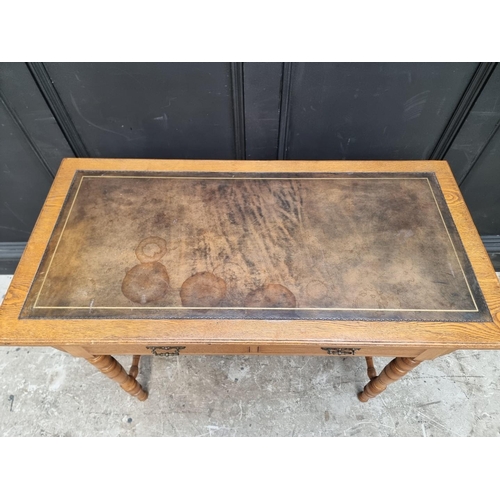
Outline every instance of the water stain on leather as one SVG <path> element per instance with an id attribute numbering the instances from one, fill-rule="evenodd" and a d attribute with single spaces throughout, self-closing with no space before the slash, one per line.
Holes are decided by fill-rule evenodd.
<path id="1" fill-rule="evenodd" d="M 165 240 L 161 238 L 157 237 L 149 237 L 142 240 L 137 247 L 135 252 L 138 259 L 141 263 L 155 262 L 162 258 L 165 254 L 167 250 L 167 245 Z"/>
<path id="2" fill-rule="evenodd" d="M 296 300 L 294 294 L 287 288 L 279 284 L 269 284 L 252 291 L 248 294 L 245 300 L 245 307 L 260 308 L 296 308 Z"/>
<path id="3" fill-rule="evenodd" d="M 226 295 L 227 287 L 224 280 L 209 272 L 199 272 L 186 279 L 182 285 L 180 292 L 182 306 L 187 307 L 217 307 L 222 301 Z"/>
<path id="4" fill-rule="evenodd" d="M 169 276 L 165 268 L 161 263 L 155 262 L 149 262 L 136 265 L 130 269 L 123 280 L 121 289 L 124 296 L 133 302 L 141 304 L 145 304 L 159 300 L 167 293 L 169 286 Z"/>

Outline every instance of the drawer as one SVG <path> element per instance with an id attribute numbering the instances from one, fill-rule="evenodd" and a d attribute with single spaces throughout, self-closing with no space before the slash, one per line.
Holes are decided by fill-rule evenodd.
<path id="1" fill-rule="evenodd" d="M 166 344 L 149 346 L 139 345 L 124 345 L 102 346 L 89 346 L 84 349 L 89 353 L 95 355 L 102 355 L 106 354 L 115 355 L 122 355 L 129 354 L 167 356 L 168 355 L 213 355 L 250 354 L 250 346 L 246 345 L 230 344 L 224 344 L 206 345 L 202 344 L 192 345 L 180 345 L 164 343 Z"/>
<path id="2" fill-rule="evenodd" d="M 419 348 L 410 348 L 404 347 L 400 348 L 374 347 L 350 347 L 324 346 L 319 345 L 309 346 L 285 345 L 258 346 L 258 354 L 265 355 L 298 355 L 333 356 L 343 357 L 360 356 L 404 356 L 411 357 L 419 355 L 425 349 Z"/>
<path id="3" fill-rule="evenodd" d="M 369 346 L 359 347 L 343 347 L 323 345 L 282 345 L 278 344 L 268 345 L 222 344 L 206 344 L 184 345 L 166 343 L 162 345 L 147 346 L 143 345 L 86 346 L 85 350 L 90 354 L 96 355 L 103 354 L 120 355 L 131 354 L 163 356 L 167 357 L 175 355 L 301 355 L 349 357 L 354 356 L 402 356 L 413 357 L 422 353 L 425 349 L 417 348 L 373 347 Z"/>

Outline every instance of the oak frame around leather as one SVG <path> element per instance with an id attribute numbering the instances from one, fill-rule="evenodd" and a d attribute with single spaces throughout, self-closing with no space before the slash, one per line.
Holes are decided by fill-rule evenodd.
<path id="1" fill-rule="evenodd" d="M 500 349 L 500 285 L 447 162 L 425 161 L 373 161 L 369 162 L 351 161 L 338 162 L 324 161 L 268 161 L 260 162 L 244 161 L 133 160 L 67 159 L 63 161 L 0 310 L 1 331 L 0 345 L 42 345 L 59 347 L 70 352 L 80 347 L 82 355 L 96 350 L 114 353 L 126 350 L 142 349 L 146 346 L 167 344 L 197 347 L 207 346 L 239 346 L 250 349 L 270 348 L 272 354 L 287 353 L 304 353 L 304 349 L 328 346 L 382 349 L 389 355 L 405 355 L 405 351 L 420 352 L 448 352 L 458 349 Z M 429 322 L 272 320 L 266 321 L 238 319 L 232 320 L 133 319 L 79 320 L 19 319 L 19 315 L 46 247 L 76 170 L 129 171 L 215 172 L 434 172 L 437 178 L 491 314 L 492 321 L 479 323 Z"/>

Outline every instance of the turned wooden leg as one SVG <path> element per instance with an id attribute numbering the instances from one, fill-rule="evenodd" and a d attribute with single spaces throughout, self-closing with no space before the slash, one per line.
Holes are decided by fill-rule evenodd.
<path id="1" fill-rule="evenodd" d="M 398 380 L 422 362 L 412 358 L 397 357 L 388 364 L 383 370 L 380 375 L 371 380 L 358 395 L 358 399 L 362 402 L 366 402 L 370 399 L 375 397 L 386 389 L 388 385 Z"/>
<path id="2" fill-rule="evenodd" d="M 376 369 L 375 369 L 372 357 L 366 357 L 367 369 L 367 374 L 370 380 L 372 380 L 377 377 Z"/>
<path id="3" fill-rule="evenodd" d="M 133 355 L 133 359 L 131 367 L 129 371 L 129 376 L 133 377 L 135 379 L 137 378 L 139 370 L 139 361 L 141 356 L 139 355 Z"/>
<path id="4" fill-rule="evenodd" d="M 141 401 L 147 400 L 148 395 L 137 381 L 134 376 L 128 375 L 125 370 L 116 359 L 109 355 L 100 355 L 98 356 L 93 356 L 86 359 L 92 364 L 97 367 L 100 371 L 113 380 L 120 384 L 121 387 L 127 392 Z M 138 365 L 138 361 L 134 355 L 134 364 L 137 360 L 137 367 Z M 134 367 L 133 363 L 131 370 L 132 373 Z"/>

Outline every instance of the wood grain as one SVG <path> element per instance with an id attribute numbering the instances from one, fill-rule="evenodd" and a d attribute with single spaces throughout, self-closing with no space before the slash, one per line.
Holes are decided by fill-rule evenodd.
<path id="1" fill-rule="evenodd" d="M 448 349 L 500 349 L 500 285 L 458 187 L 446 162 L 423 161 L 401 162 L 357 162 L 304 161 L 268 162 L 150 160 L 120 160 L 66 159 L 60 168 L 34 229 L 0 311 L 0 345 L 100 346 L 109 349 L 114 345 L 159 345 L 170 343 L 182 345 L 231 344 L 240 345 L 245 343 L 273 346 L 292 344 L 322 345 L 326 342 L 341 347 L 354 347 L 358 345 L 370 345 L 374 347 Z M 494 321 L 485 323 L 417 322 L 324 321 L 280 320 L 263 322 L 258 320 L 123 320 L 118 319 L 102 320 L 19 320 L 18 318 L 76 170 L 119 170 L 162 172 L 212 171 L 227 172 L 435 172 L 448 204 L 453 219 Z"/>

